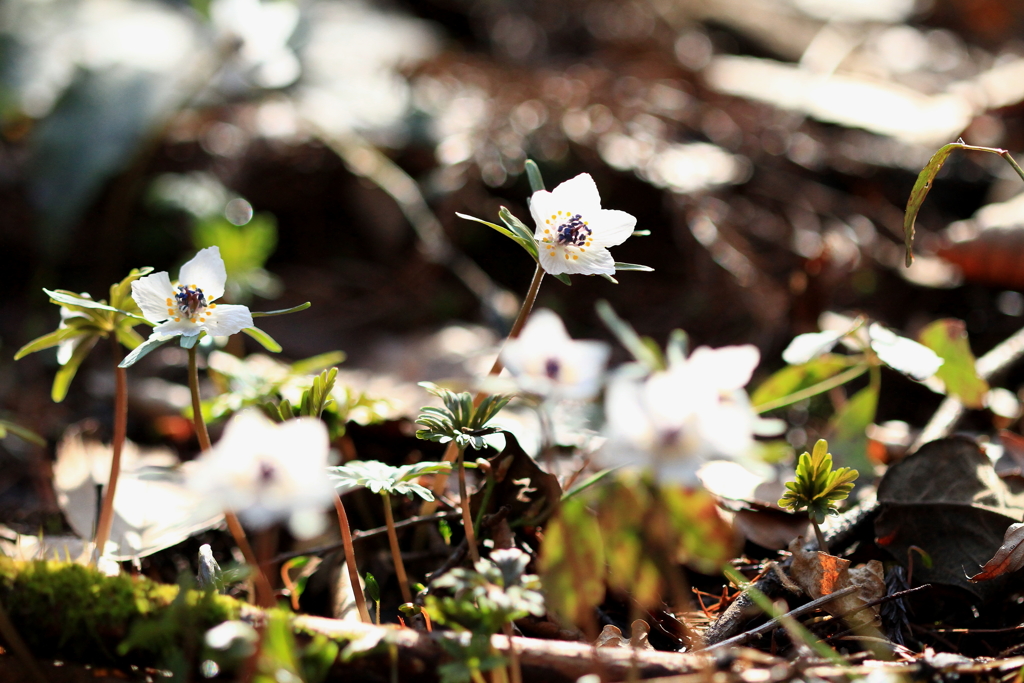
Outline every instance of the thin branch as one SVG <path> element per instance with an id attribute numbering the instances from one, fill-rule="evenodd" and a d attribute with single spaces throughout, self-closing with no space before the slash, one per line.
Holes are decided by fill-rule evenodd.
<path id="1" fill-rule="evenodd" d="M 795 618 L 818 609 L 823 605 L 837 599 L 853 593 L 859 589 L 855 585 L 821 597 L 775 618 L 760 626 L 700 650 L 702 652 L 706 652 L 726 646 L 740 645 L 784 626 L 784 621 Z"/>

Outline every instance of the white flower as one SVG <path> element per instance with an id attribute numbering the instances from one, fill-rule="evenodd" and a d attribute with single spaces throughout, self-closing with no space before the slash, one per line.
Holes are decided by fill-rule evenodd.
<path id="1" fill-rule="evenodd" d="M 523 391 L 554 399 L 585 400 L 593 397 L 598 392 L 610 349 L 603 341 L 575 341 L 568 334 L 559 316 L 546 308 L 533 313 L 518 338 L 508 341 L 501 352 L 501 360 Z"/>
<path id="2" fill-rule="evenodd" d="M 621 372 L 610 384 L 606 395 L 607 441 L 601 452 L 601 459 L 608 465 L 651 467 L 660 480 L 692 485 L 697 482 L 696 472 L 707 460 L 721 458 L 737 460 L 756 470 L 754 435 L 759 419 L 752 409 L 744 388 L 759 360 L 759 353 L 755 346 L 746 345 L 711 349 L 703 346 L 695 350 L 690 357 L 646 378 Z"/>
<path id="3" fill-rule="evenodd" d="M 334 494 L 327 473 L 329 439 L 326 426 L 315 418 L 299 418 L 276 424 L 255 408 L 236 414 L 228 423 L 220 440 L 191 464 L 186 477 L 187 486 L 211 506 L 238 514 L 242 521 L 256 530 L 288 518 L 290 531 L 299 538 L 309 538 L 321 532 L 324 526 L 323 508 L 330 505 Z"/>
<path id="4" fill-rule="evenodd" d="M 929 348 L 919 343 L 899 335 L 878 323 L 872 323 L 868 328 L 865 336 L 862 328 L 853 333 L 860 337 L 861 344 L 867 342 L 881 361 L 890 367 L 909 376 L 915 380 L 922 381 L 933 375 L 945 361 Z M 794 338 L 782 354 L 783 360 L 789 364 L 796 365 L 806 363 L 833 348 L 835 344 L 848 335 L 847 331 L 826 330 L 822 332 L 802 334 Z M 850 344 L 856 350 L 863 348 Z"/>
<path id="5" fill-rule="evenodd" d="M 589 174 L 582 174 L 559 185 L 551 192 L 544 190 L 536 192 L 531 197 L 530 208 L 536 227 L 535 238 L 538 244 L 540 265 L 546 272 L 553 274 L 614 275 L 615 263 L 607 248 L 620 244 L 632 234 L 636 225 L 636 218 L 626 212 L 602 209 L 600 196 L 595 183 Z"/>
<path id="6" fill-rule="evenodd" d="M 166 271 L 157 272 L 132 282 L 132 297 L 148 320 L 159 323 L 153 330 L 153 335 L 166 338 L 178 335 L 194 336 L 204 331 L 211 336 L 229 336 L 254 325 L 249 309 L 244 306 L 213 303 L 223 295 L 226 281 L 226 270 L 218 248 L 214 246 L 202 250 L 182 267 L 179 274 L 179 283 L 172 284 Z"/>

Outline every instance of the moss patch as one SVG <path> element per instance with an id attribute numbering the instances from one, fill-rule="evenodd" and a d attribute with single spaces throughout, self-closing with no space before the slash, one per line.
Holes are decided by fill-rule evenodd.
<path id="1" fill-rule="evenodd" d="M 95 664 L 126 663 L 150 664 L 162 658 L 170 648 L 192 649 L 205 630 L 227 619 L 238 618 L 239 602 L 225 596 L 191 590 L 179 599 L 179 587 L 157 583 L 145 578 L 127 576 L 107 577 L 92 568 L 70 563 L 51 561 L 22 562 L 0 556 L 0 598 L 13 623 L 34 653 L 39 657 Z M 127 657 L 120 656 L 119 646 L 134 634 Z M 142 633 L 159 633 L 159 638 L 137 636 Z"/>

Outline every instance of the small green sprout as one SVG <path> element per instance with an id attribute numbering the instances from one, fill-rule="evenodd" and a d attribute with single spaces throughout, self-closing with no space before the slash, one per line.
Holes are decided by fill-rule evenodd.
<path id="1" fill-rule="evenodd" d="M 855 469 L 844 467 L 832 470 L 832 456 L 828 451 L 827 440 L 821 439 L 816 442 L 812 453 L 805 452 L 800 456 L 796 473 L 796 480 L 786 483 L 787 491 L 777 504 L 795 512 L 806 509 L 815 531 L 820 549 L 828 554 L 829 550 L 819 526 L 828 514 L 837 515 L 836 504 L 848 497 L 859 474 Z"/>
<path id="2" fill-rule="evenodd" d="M 442 400 L 444 407 L 440 408 L 429 406 L 421 408 L 421 413 L 417 420 L 418 424 L 425 428 L 416 432 L 417 438 L 443 443 L 455 441 L 460 450 L 470 446 L 479 451 L 487 445 L 483 438 L 499 430 L 486 426 L 513 397 L 499 395 L 487 396 L 475 407 L 473 397 L 469 392 L 456 393 L 429 382 L 422 382 L 418 385 Z"/>
<path id="3" fill-rule="evenodd" d="M 152 268 L 133 269 L 130 274 L 121 281 L 111 286 L 109 304 L 104 300 L 95 301 L 88 293 L 79 294 L 64 290 L 42 290 L 49 296 L 52 303 L 60 306 L 61 321 L 58 329 L 26 344 L 15 354 L 15 360 L 35 352 L 56 346 L 58 350 L 58 361 L 61 366 L 54 379 L 51 395 L 53 402 L 61 402 L 65 398 L 70 384 L 82 362 L 100 338 L 113 337 L 131 351 L 143 343 L 143 338 L 131 328 L 141 324 L 148 324 L 131 295 L 131 283 L 150 273 Z"/>

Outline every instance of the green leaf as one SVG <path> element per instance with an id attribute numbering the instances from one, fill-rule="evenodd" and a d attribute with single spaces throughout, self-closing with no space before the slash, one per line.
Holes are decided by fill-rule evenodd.
<path id="1" fill-rule="evenodd" d="M 566 501 L 561 506 L 556 516 L 549 521 L 545 529 L 545 541 L 543 545 L 539 565 L 548 604 L 551 611 L 579 625 L 586 625 L 593 622 L 593 610 L 605 597 L 605 556 L 600 527 L 582 499 L 575 498 Z"/>
<path id="2" fill-rule="evenodd" d="M 72 293 L 61 290 L 54 291 L 43 288 L 43 291 L 56 303 L 68 306 L 75 307 L 100 310 L 117 313 L 128 317 L 146 320 L 140 316 L 128 312 Z"/>
<path id="3" fill-rule="evenodd" d="M 910 267 L 913 261 L 913 242 L 915 234 L 915 222 L 921 206 L 932 186 L 934 179 L 953 150 L 965 146 L 961 143 L 952 143 L 944 146 L 934 153 L 918 176 L 909 196 L 904 218 L 904 228 L 906 251 L 906 266 Z"/>
<path id="4" fill-rule="evenodd" d="M 311 302 L 306 302 L 304 303 L 287 309 L 283 309 L 271 311 L 251 311 L 251 315 L 253 318 L 262 317 L 267 317 L 288 314 L 305 310 L 311 307 Z"/>
<path id="5" fill-rule="evenodd" d="M 135 349 L 144 342 L 144 338 L 138 333 L 129 327 L 118 325 L 115 330 L 115 335 L 119 342 L 130 351 Z"/>
<path id="6" fill-rule="evenodd" d="M 14 356 L 14 360 L 18 360 L 29 354 L 59 345 L 62 342 L 80 336 L 90 334 L 93 332 L 73 327 L 62 328 L 41 336 L 21 347 Z"/>
<path id="7" fill-rule="evenodd" d="M 324 353 L 294 362 L 291 366 L 292 373 L 299 375 L 318 373 L 325 369 L 342 363 L 346 359 L 346 355 L 343 351 L 337 350 Z"/>
<path id="8" fill-rule="evenodd" d="M 42 437 L 34 432 L 26 428 L 6 420 L 0 420 L 0 430 L 3 430 L 4 434 L 0 436 L 6 436 L 8 433 L 13 434 L 28 442 L 41 447 L 46 447 L 46 440 Z"/>
<path id="9" fill-rule="evenodd" d="M 530 254 L 535 261 L 538 260 L 537 245 L 533 238 L 528 232 L 526 237 L 518 234 L 513 230 L 488 221 L 464 214 L 456 213 L 458 217 L 480 223 L 489 227 L 508 237 L 514 241 Z M 512 214 L 508 213 L 509 217 Z"/>
<path id="10" fill-rule="evenodd" d="M 656 343 L 652 343 L 640 337 L 629 323 L 618 316 L 610 304 L 604 300 L 599 300 L 596 305 L 598 315 L 623 346 L 633 355 L 635 359 L 651 371 L 661 370 L 665 368 L 665 361 Z"/>
<path id="11" fill-rule="evenodd" d="M 525 163 L 525 167 L 532 192 L 544 191 L 545 187 L 541 173 L 536 163 L 531 159 L 527 159 Z"/>
<path id="12" fill-rule="evenodd" d="M 559 273 L 557 274 L 553 273 L 548 273 L 553 277 L 559 281 L 567 286 L 571 286 L 571 281 L 567 273 Z"/>
<path id="13" fill-rule="evenodd" d="M 583 481 L 578 483 L 563 494 L 562 501 L 570 499 L 603 480 L 618 469 L 616 466 L 612 468 L 607 468 L 595 473 L 588 477 Z"/>
<path id="14" fill-rule="evenodd" d="M 619 284 L 617 280 L 612 276 L 606 273 L 599 273 L 600 276 L 613 284 Z"/>
<path id="15" fill-rule="evenodd" d="M 272 353 L 281 353 L 282 347 L 271 336 L 264 331 L 255 327 L 245 328 L 241 331 L 259 342 L 264 348 Z"/>
<path id="16" fill-rule="evenodd" d="M 824 354 L 804 364 L 787 366 L 776 372 L 758 386 L 751 396 L 751 404 L 756 408 L 767 403 L 779 401 L 785 397 L 819 383 L 836 375 L 859 361 L 859 358 L 835 354 Z"/>
<path id="17" fill-rule="evenodd" d="M 526 225 L 505 207 L 501 206 L 499 210 L 499 217 L 502 221 L 518 238 L 523 243 L 533 244 L 533 248 L 530 252 L 536 255 L 537 246 L 533 234 Z"/>
<path id="18" fill-rule="evenodd" d="M 975 365 L 975 358 L 970 348 L 964 322 L 956 319 L 940 319 L 928 325 L 919 335 L 919 341 L 937 354 L 945 361 L 935 374 L 945 385 L 948 394 L 955 396 L 967 407 L 977 409 L 983 408 L 985 395 L 989 389 L 988 383 L 978 375 Z"/>
<path id="19" fill-rule="evenodd" d="M 181 335 L 179 341 L 181 348 L 186 349 L 192 349 L 199 341 L 203 333 L 192 335 Z"/>
<path id="20" fill-rule="evenodd" d="M 867 441 L 866 428 L 874 421 L 878 400 L 878 390 L 876 386 L 869 385 L 852 396 L 845 405 L 833 418 L 829 427 L 830 438 L 832 449 L 840 463 L 865 472 L 872 472 L 872 465 L 867 456 Z"/>
<path id="21" fill-rule="evenodd" d="M 652 272 L 655 270 L 649 266 L 620 262 L 615 262 L 614 265 L 616 271 L 631 271 Z"/>
<path id="22" fill-rule="evenodd" d="M 84 339 L 76 347 L 69 360 L 56 372 L 51 391 L 51 399 L 56 403 L 62 402 L 66 396 L 71 382 L 75 376 L 81 364 L 98 341 L 98 336 L 92 336 Z"/>
<path id="23" fill-rule="evenodd" d="M 154 334 L 134 349 L 119 363 L 119 367 L 124 368 L 130 367 L 136 363 L 147 354 L 154 350 L 159 346 L 173 339 L 173 337 L 161 337 Z"/>
<path id="24" fill-rule="evenodd" d="M 644 229 L 642 230 L 635 230 L 632 232 L 632 236 L 650 236 L 651 232 L 650 230 Z"/>
<path id="25" fill-rule="evenodd" d="M 364 576 L 364 579 L 367 596 L 375 603 L 380 601 L 380 588 L 378 583 L 375 578 L 371 573 L 367 572 Z"/>

